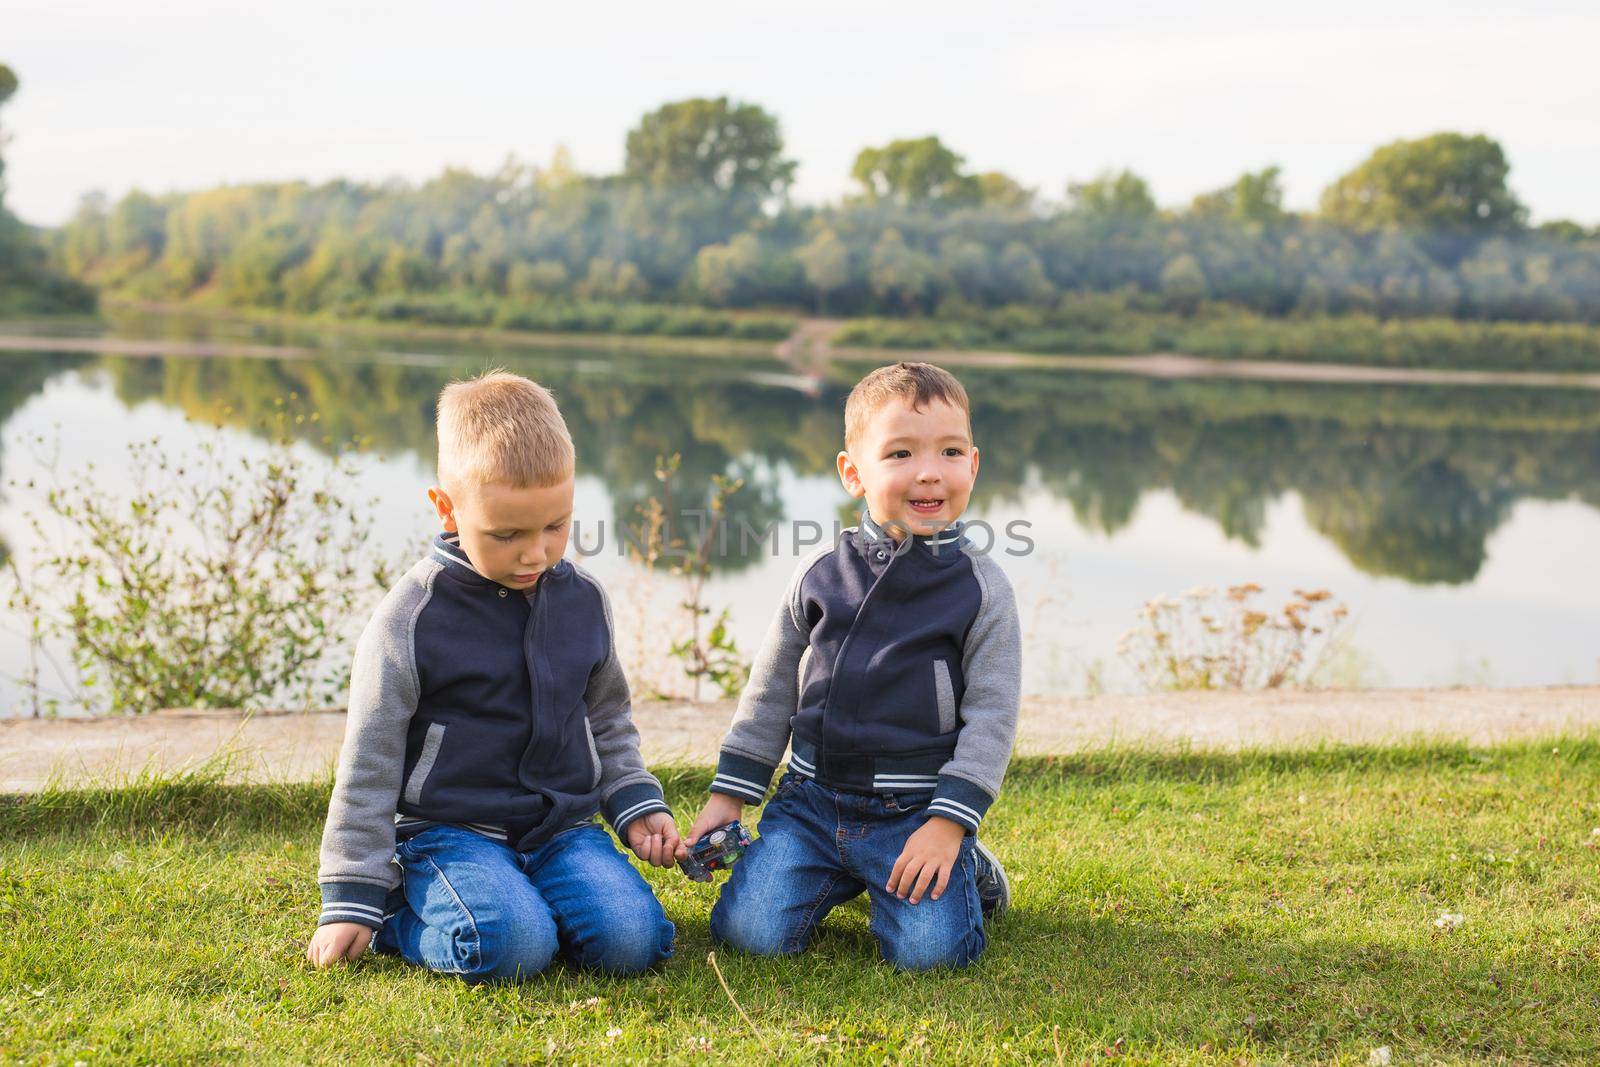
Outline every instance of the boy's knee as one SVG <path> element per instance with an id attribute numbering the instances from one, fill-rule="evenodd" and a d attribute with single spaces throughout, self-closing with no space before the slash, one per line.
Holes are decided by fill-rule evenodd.
<path id="1" fill-rule="evenodd" d="M 985 939 L 981 931 L 974 930 L 958 935 L 905 937 L 894 939 L 880 938 L 880 950 L 884 960 L 899 970 L 911 972 L 941 969 L 961 969 L 975 962 L 985 948 Z"/>
<path id="2" fill-rule="evenodd" d="M 627 906 L 606 908 L 594 927 L 594 933 L 573 946 L 572 957 L 579 966 L 612 975 L 630 975 L 640 973 L 670 957 L 675 936 L 675 928 L 654 896 L 648 892 Z"/>
<path id="3" fill-rule="evenodd" d="M 744 953 L 760 956 L 777 956 L 797 953 L 801 948 L 792 944 L 790 933 L 777 919 L 774 909 L 730 899 L 725 892 L 713 907 L 710 922 L 710 933 L 714 941 Z"/>
<path id="4" fill-rule="evenodd" d="M 662 917 L 658 919 L 648 918 L 614 926 L 584 952 L 581 965 L 611 975 L 621 976 L 642 973 L 671 956 L 675 928 L 671 922 Z"/>
<path id="5" fill-rule="evenodd" d="M 544 971 L 550 964 L 558 948 L 557 932 L 553 920 L 547 915 L 522 916 L 518 921 L 507 921 L 478 931 L 478 943 L 475 962 L 463 975 L 472 981 L 511 980 L 530 977 Z"/>

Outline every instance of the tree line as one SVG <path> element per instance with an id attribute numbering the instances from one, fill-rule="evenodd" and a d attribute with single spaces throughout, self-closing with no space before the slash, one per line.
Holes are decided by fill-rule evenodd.
<path id="1" fill-rule="evenodd" d="M 46 249 L 32 229 L 16 218 L 5 205 L 6 184 L 3 151 L 7 138 L 5 127 L 0 123 L 0 316 L 86 310 L 93 306 L 93 295 L 86 287 L 50 268 L 46 261 Z M 20 87 L 19 78 L 11 67 L 0 62 L 0 109 L 12 98 Z"/>
<path id="2" fill-rule="evenodd" d="M 1510 163 L 1490 137 L 1449 132 L 1385 145 L 1326 189 L 1316 212 L 1287 211 L 1278 167 L 1250 173 L 1181 207 L 1161 208 L 1144 178 L 1123 170 L 1072 183 L 1053 201 L 1001 172 L 978 172 L 935 135 L 862 149 L 851 169 L 856 191 L 831 205 L 804 205 L 788 197 L 797 163 L 785 157 L 779 120 L 758 105 L 721 98 L 674 101 L 644 116 L 628 134 L 621 173 L 582 175 L 563 151 L 542 167 L 510 161 L 491 174 L 452 169 L 425 183 L 263 183 L 165 195 L 87 196 L 74 219 L 49 236 L 51 260 L 74 278 L 115 293 L 142 299 L 193 299 L 298 312 L 560 328 L 554 309 L 640 303 L 958 321 L 1016 308 L 1043 320 L 1076 314 L 1084 294 L 1105 294 L 1125 307 L 1185 315 L 1219 304 L 1273 317 L 1339 315 L 1587 323 L 1600 322 L 1600 229 L 1559 221 L 1534 227 L 1508 182 Z"/>

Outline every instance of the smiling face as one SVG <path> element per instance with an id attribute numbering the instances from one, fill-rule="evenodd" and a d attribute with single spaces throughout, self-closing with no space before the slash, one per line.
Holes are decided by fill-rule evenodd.
<path id="1" fill-rule="evenodd" d="M 838 453 L 837 464 L 841 481 L 854 498 L 865 499 L 872 519 L 899 541 L 908 531 L 921 536 L 933 534 L 954 522 L 965 511 L 979 466 L 978 450 L 971 442 L 967 413 L 945 400 L 931 400 L 918 411 L 908 398 L 894 397 L 873 413 L 852 449 Z"/>
<path id="2" fill-rule="evenodd" d="M 477 485 L 459 491 L 454 498 L 438 486 L 428 491 L 445 531 L 460 534 L 460 546 L 476 570 L 486 577 L 508 588 L 530 589 L 544 571 L 556 564 L 563 557 L 570 536 L 574 491 L 573 476 L 549 487 L 514 487 L 498 484 Z"/>

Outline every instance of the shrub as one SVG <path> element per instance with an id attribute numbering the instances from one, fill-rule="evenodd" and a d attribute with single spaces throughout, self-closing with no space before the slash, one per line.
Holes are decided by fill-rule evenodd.
<path id="1" fill-rule="evenodd" d="M 112 487 L 98 477 L 93 465 L 56 482 L 46 493 L 44 514 L 28 514 L 40 547 L 26 570 L 14 559 L 8 564 L 9 603 L 30 621 L 35 665 L 23 682 L 36 715 L 70 705 L 91 711 L 142 713 L 165 707 L 262 707 L 276 702 L 329 703 L 341 693 L 348 674 L 349 621 L 391 581 L 391 570 L 369 546 L 371 509 L 345 502 L 356 476 L 348 453 L 333 462 L 307 460 L 290 438 L 290 422 L 318 416 L 292 416 L 284 405 L 274 417 L 267 454 L 253 457 L 227 447 L 220 427 L 187 453 L 169 454 L 157 438 L 133 445 L 127 485 Z M 72 671 L 57 669 L 61 691 L 46 682 L 39 664 L 55 641 L 69 646 Z"/>

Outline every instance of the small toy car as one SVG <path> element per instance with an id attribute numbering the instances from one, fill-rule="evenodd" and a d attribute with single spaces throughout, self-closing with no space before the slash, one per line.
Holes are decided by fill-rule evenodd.
<path id="1" fill-rule="evenodd" d="M 739 859 L 752 842 L 749 832 L 743 828 L 740 822 L 736 820 L 703 835 L 691 850 L 690 855 L 680 861 L 680 868 L 692 881 L 710 882 L 713 871 L 726 869 Z"/>

